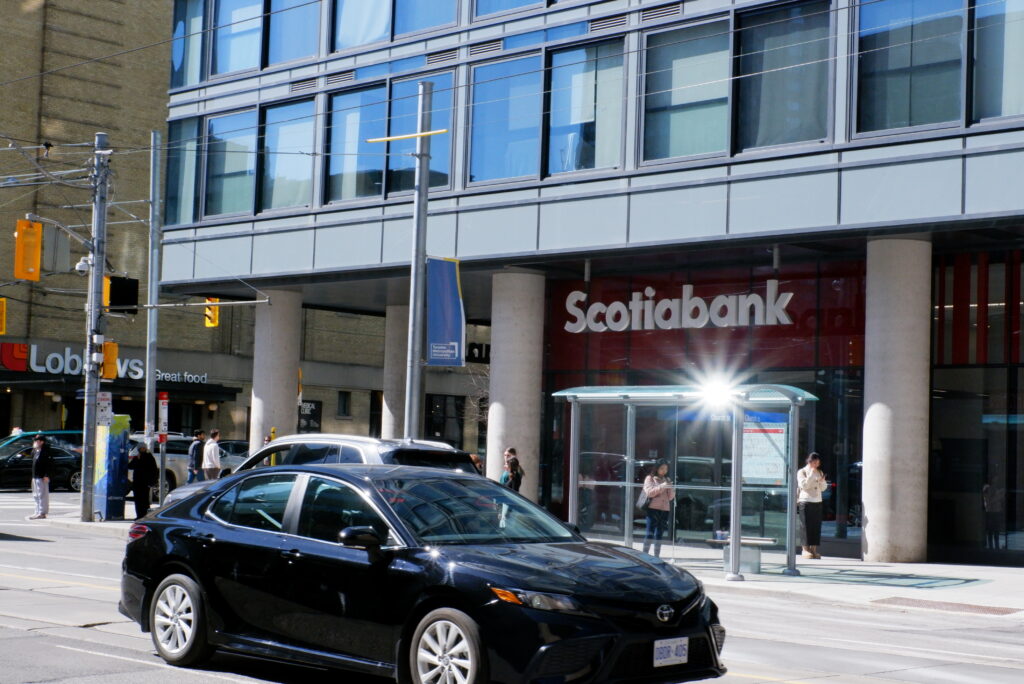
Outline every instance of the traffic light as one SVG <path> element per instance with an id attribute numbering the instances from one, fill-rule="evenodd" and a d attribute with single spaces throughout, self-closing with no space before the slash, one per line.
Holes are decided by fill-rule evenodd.
<path id="1" fill-rule="evenodd" d="M 7 308 L 6 306 L 7 302 L 6 298 L 0 298 L 0 335 L 6 335 L 6 316 Z"/>
<path id="2" fill-rule="evenodd" d="M 117 365 L 119 348 L 117 342 L 104 341 L 102 347 L 103 359 L 100 369 L 100 377 L 104 379 L 114 379 L 118 376 L 117 369 Z"/>
<path id="3" fill-rule="evenodd" d="M 39 281 L 42 249 L 42 237 L 43 229 L 42 224 L 22 219 L 17 221 L 17 228 L 15 233 L 14 268 L 14 277 L 21 280 Z"/>
<path id="4" fill-rule="evenodd" d="M 114 276 L 104 276 L 103 293 L 103 306 L 109 309 L 111 313 L 120 313 L 135 316 L 138 312 L 138 291 L 139 283 L 138 279 Z"/>
<path id="5" fill-rule="evenodd" d="M 219 298 L 207 297 L 206 301 L 208 305 L 204 310 L 205 327 L 212 328 L 218 327 L 219 323 L 219 307 L 215 305 L 220 302 Z M 214 306 L 209 306 L 211 304 Z"/>

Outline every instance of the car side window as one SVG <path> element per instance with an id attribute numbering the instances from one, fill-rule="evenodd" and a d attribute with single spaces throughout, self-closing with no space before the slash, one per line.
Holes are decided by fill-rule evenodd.
<path id="1" fill-rule="evenodd" d="M 229 490 L 218 498 L 209 508 L 209 512 L 221 520 L 227 522 L 231 520 L 231 518 L 235 502 L 240 486 L 236 486 Z"/>
<path id="2" fill-rule="evenodd" d="M 363 456 L 361 451 L 355 447 L 347 446 L 342 446 L 339 460 L 338 463 L 363 463 Z"/>
<path id="3" fill-rule="evenodd" d="M 273 531 L 282 531 L 287 504 L 296 476 L 292 474 L 276 474 L 249 478 L 239 485 L 234 504 L 228 521 L 233 524 L 258 529 Z"/>
<path id="4" fill-rule="evenodd" d="M 394 543 L 386 523 L 355 489 L 337 482 L 316 477 L 311 477 L 307 485 L 299 518 L 298 533 L 303 536 L 324 541 L 337 543 L 339 532 L 348 527 L 370 526 L 374 528 L 388 546 Z"/>
<path id="5" fill-rule="evenodd" d="M 314 463 L 322 463 L 337 462 L 337 446 L 329 444 L 295 444 L 289 451 L 284 462 L 289 465 L 300 465 Z"/>
<path id="6" fill-rule="evenodd" d="M 288 463 L 287 459 L 288 453 L 291 448 L 291 445 L 284 445 L 263 453 L 264 457 L 252 465 L 252 468 L 258 468 L 283 464 Z"/>

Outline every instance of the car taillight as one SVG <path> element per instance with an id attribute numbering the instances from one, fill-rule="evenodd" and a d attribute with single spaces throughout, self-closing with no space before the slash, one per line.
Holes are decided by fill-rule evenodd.
<path id="1" fill-rule="evenodd" d="M 146 525 L 142 524 L 133 524 L 129 530 L 128 535 L 129 541 L 140 539 L 150 532 L 150 528 Z"/>

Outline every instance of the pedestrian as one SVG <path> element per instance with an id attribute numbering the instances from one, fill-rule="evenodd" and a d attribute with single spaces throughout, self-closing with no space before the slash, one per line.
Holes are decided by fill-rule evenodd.
<path id="1" fill-rule="evenodd" d="M 510 478 L 508 464 L 510 459 L 517 456 L 517 452 L 515 447 L 507 447 L 503 454 L 504 463 L 503 467 L 503 471 L 499 479 L 499 483 L 507 486 Z"/>
<path id="2" fill-rule="evenodd" d="M 265 435 L 263 442 L 264 446 L 268 444 L 272 441 L 271 435 L 267 434 L 269 435 Z"/>
<path id="3" fill-rule="evenodd" d="M 484 469 L 483 464 L 479 456 L 472 452 L 469 456 L 472 463 L 477 473 L 482 475 L 484 473 Z"/>
<path id="4" fill-rule="evenodd" d="M 53 462 L 52 452 L 45 436 L 41 433 L 34 436 L 32 454 L 32 489 L 35 506 L 35 513 L 29 519 L 45 519 L 48 513 L 49 505 L 49 485 Z"/>
<path id="5" fill-rule="evenodd" d="M 643 545 L 643 552 L 647 554 L 653 544 L 653 555 L 659 558 L 661 549 L 661 540 L 668 526 L 669 514 L 674 497 L 672 482 L 668 476 L 669 464 L 664 459 L 660 459 L 655 463 L 653 471 L 646 476 L 643 486 L 643 493 L 647 496 L 646 519 L 646 530 Z"/>
<path id="6" fill-rule="evenodd" d="M 10 436 L 18 436 L 22 434 L 23 434 L 23 429 L 18 426 L 14 426 L 11 431 Z"/>
<path id="7" fill-rule="evenodd" d="M 798 517 L 801 524 L 802 540 L 802 557 L 810 559 L 821 559 L 819 550 L 823 512 L 822 493 L 828 486 L 826 478 L 820 468 L 821 464 L 820 455 L 816 452 L 812 452 L 807 457 L 805 466 L 797 472 L 798 498 Z"/>
<path id="8" fill-rule="evenodd" d="M 188 467 L 189 469 L 187 482 L 202 481 L 204 477 L 202 460 L 205 438 L 205 430 L 199 429 L 194 431 L 193 440 L 189 446 L 188 453 Z"/>
<path id="9" fill-rule="evenodd" d="M 517 457 L 512 455 L 505 463 L 505 469 L 501 476 L 500 483 L 518 492 L 520 489 L 525 473 Z"/>
<path id="10" fill-rule="evenodd" d="M 147 446 L 143 442 L 129 457 L 128 470 L 132 471 L 132 490 L 137 520 L 145 516 L 150 509 L 151 488 L 157 483 L 159 472 L 154 456 Z"/>
<path id="11" fill-rule="evenodd" d="M 202 468 L 206 479 L 213 480 L 220 478 L 221 466 L 218 441 L 219 443 L 220 433 L 218 429 L 211 429 L 210 436 L 203 449 L 203 453 Z"/>

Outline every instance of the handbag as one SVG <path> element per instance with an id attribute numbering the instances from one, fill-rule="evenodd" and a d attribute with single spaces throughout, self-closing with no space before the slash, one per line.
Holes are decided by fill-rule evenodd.
<path id="1" fill-rule="evenodd" d="M 645 512 L 648 508 L 650 503 L 650 499 L 646 492 L 642 488 L 637 498 L 636 503 L 636 508 Z"/>

